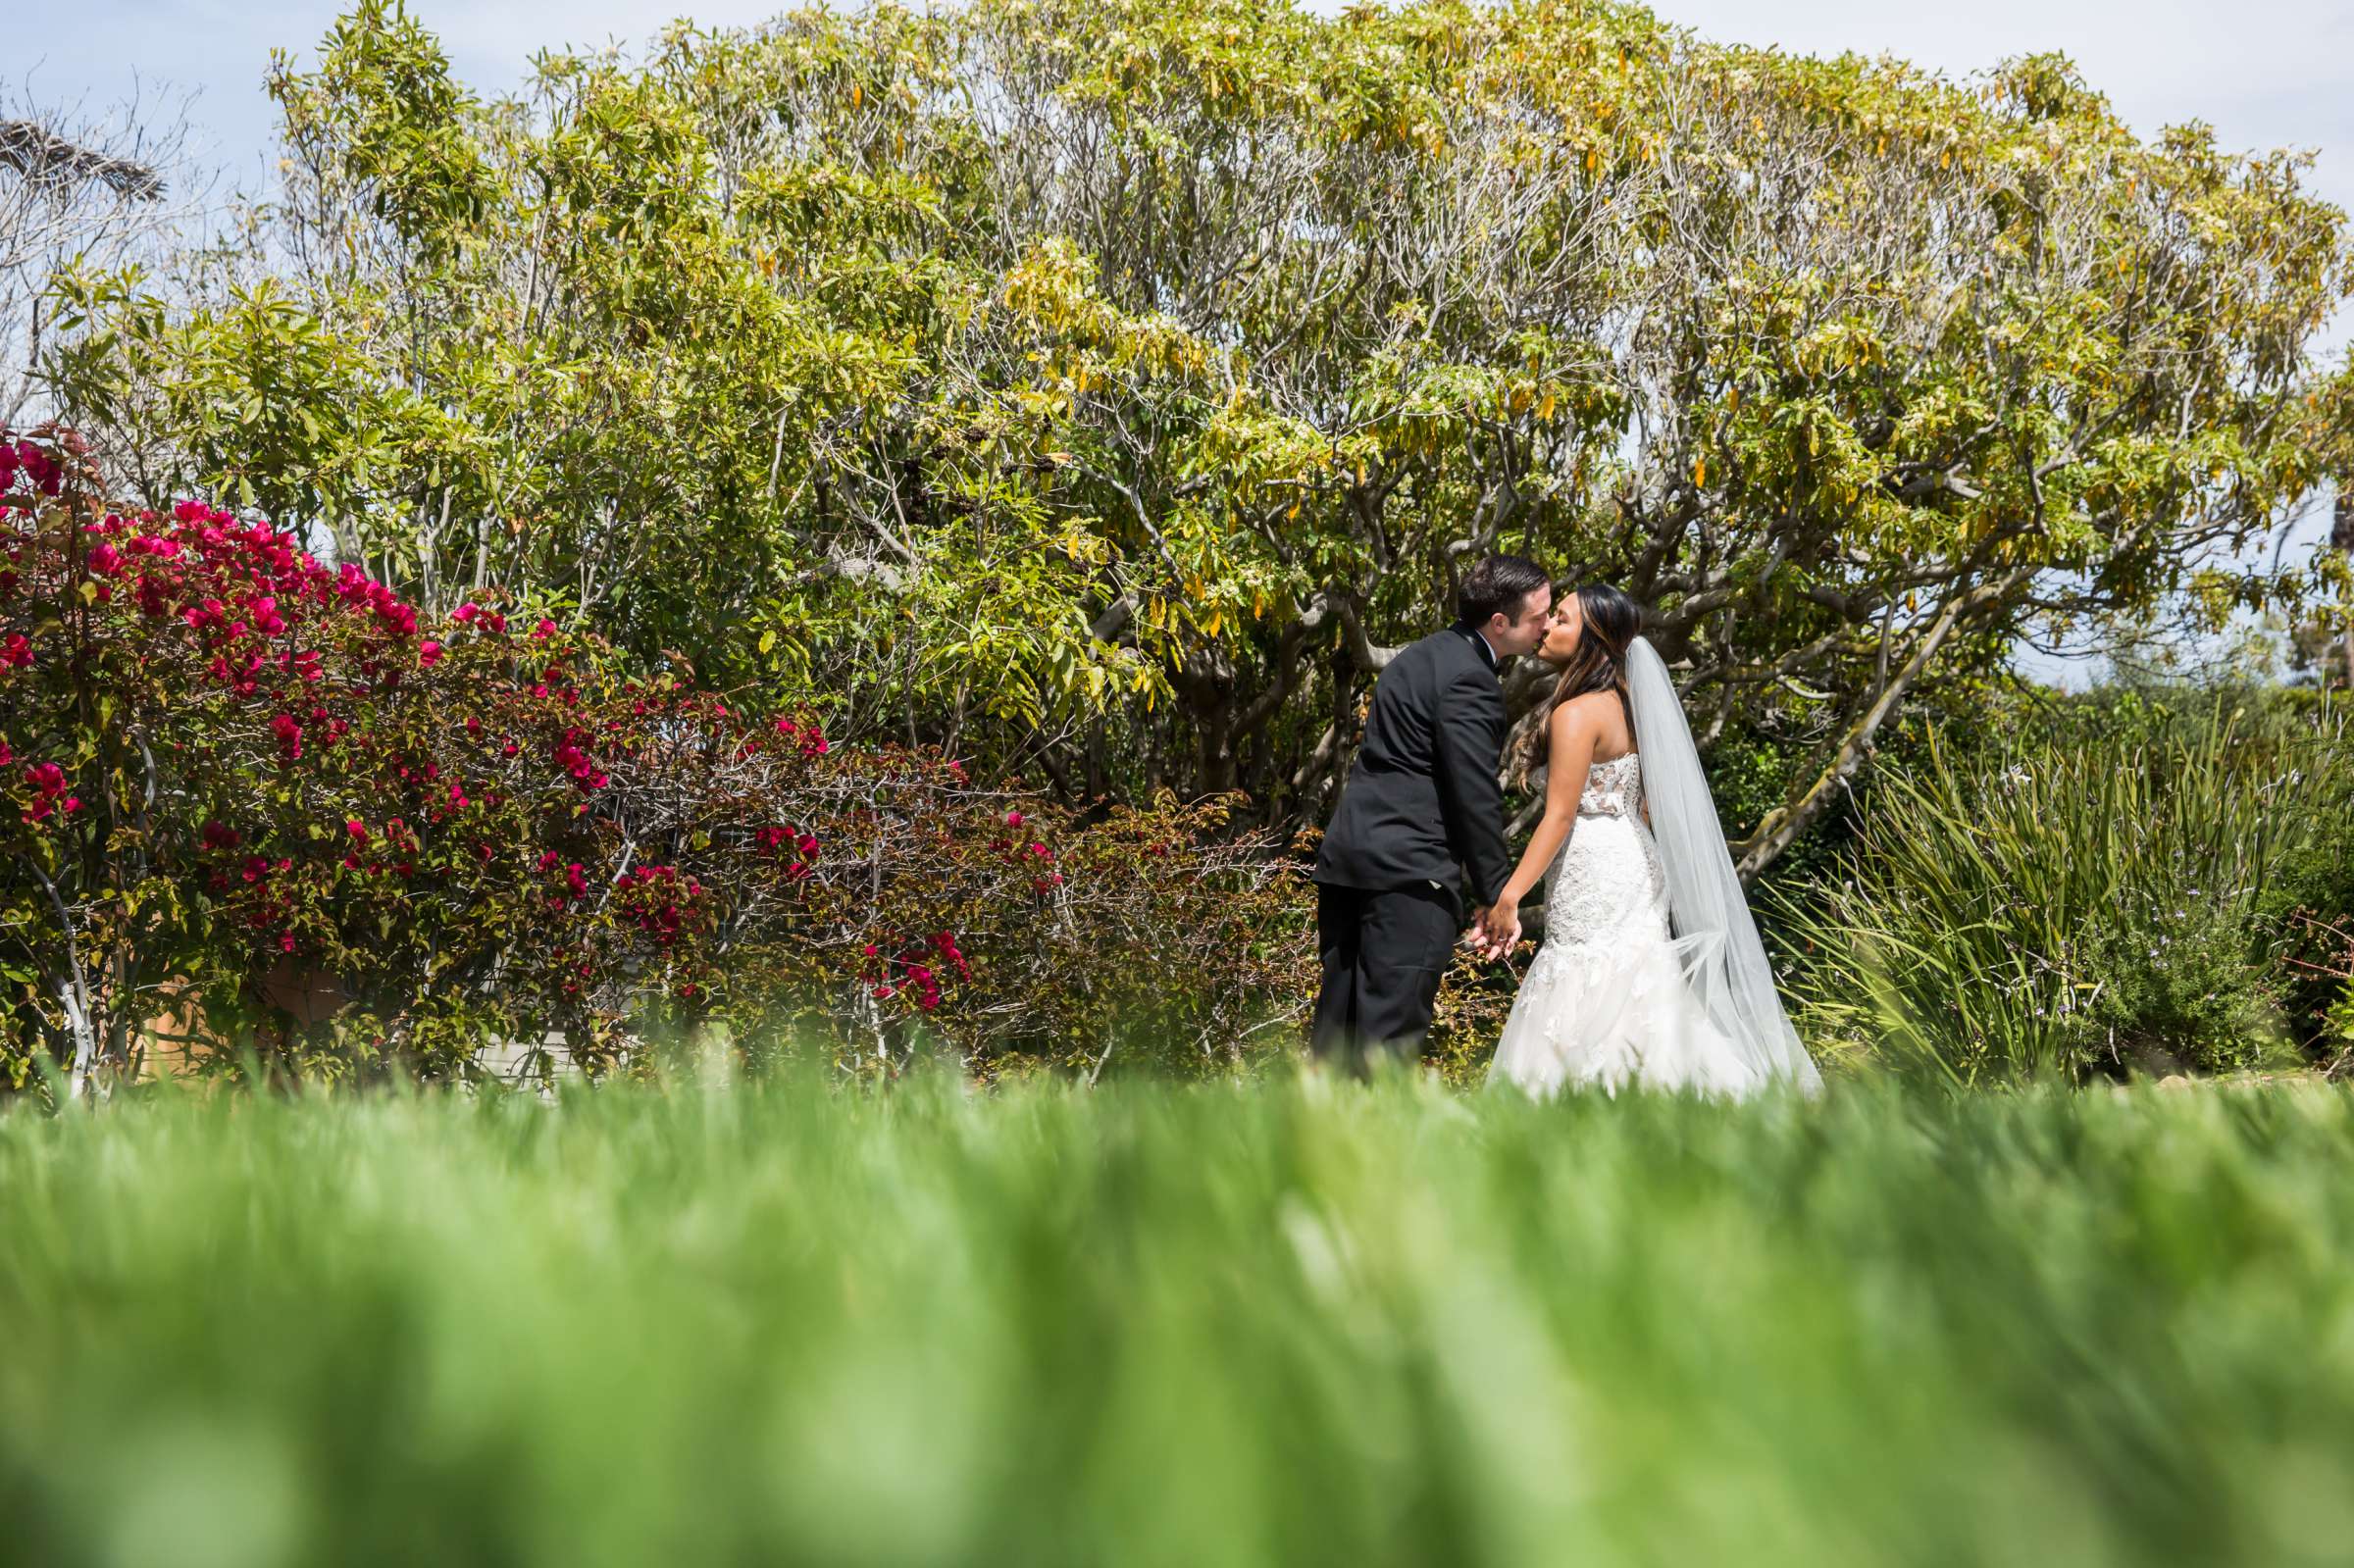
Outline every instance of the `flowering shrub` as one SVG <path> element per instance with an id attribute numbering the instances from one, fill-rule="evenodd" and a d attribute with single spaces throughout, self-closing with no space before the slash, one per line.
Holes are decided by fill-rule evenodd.
<path id="1" fill-rule="evenodd" d="M 1150 998 L 1171 1028 L 1232 1037 L 1300 999 L 1303 955 L 1263 938 L 1304 907 L 1296 885 L 1252 845 L 1224 841 L 1222 806 L 1162 804 L 1086 824 L 1035 799 L 973 787 L 953 760 L 915 751 L 836 746 L 812 713 L 754 713 L 731 697 L 624 668 L 601 641 L 489 594 L 435 625 L 354 566 L 319 563 L 272 527 L 184 501 L 167 515 L 108 510 L 70 434 L 8 441 L 0 490 L 0 975 L 9 1000 L 0 1080 L 21 1085 L 44 1052 L 80 1082 L 136 1069 L 151 1019 L 198 1001 L 211 1036 L 252 1041 L 293 1072 L 459 1071 L 487 1039 L 557 1037 L 579 1061 L 605 1068 L 665 1027 L 727 1020 L 741 1037 L 821 1034 L 847 1061 L 894 1069 L 922 1033 L 981 1063 L 1013 1053 L 1100 1068 L 1116 1021 Z M 345 1005 L 299 1026 L 270 1000 L 300 977 L 317 977 Z"/>

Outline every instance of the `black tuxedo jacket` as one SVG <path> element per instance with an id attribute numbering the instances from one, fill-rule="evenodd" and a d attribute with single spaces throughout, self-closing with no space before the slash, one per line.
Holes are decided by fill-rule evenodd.
<path id="1" fill-rule="evenodd" d="M 1499 676 L 1484 642 L 1469 628 L 1458 627 L 1427 636 L 1398 653 L 1377 680 L 1364 737 L 1318 853 L 1316 882 L 1372 891 L 1434 882 L 1451 888 L 1466 884 L 1475 908 L 1492 903 L 1510 874 L 1498 775 L 1507 723 Z"/>

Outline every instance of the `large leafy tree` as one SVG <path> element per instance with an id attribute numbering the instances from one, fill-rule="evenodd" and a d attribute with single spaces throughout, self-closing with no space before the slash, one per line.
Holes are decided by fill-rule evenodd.
<path id="1" fill-rule="evenodd" d="M 2322 479 L 2307 343 L 2349 285 L 2343 216 L 2302 190 L 2299 159 L 2226 156 L 2196 126 L 2142 143 L 2061 60 L 2030 57 L 1967 85 L 1852 58 L 1828 63 L 1714 46 L 1615 4 L 1430 4 L 1315 18 L 1277 0 L 978 0 L 950 12 L 804 12 L 750 31 L 671 30 L 645 60 L 546 56 L 520 99 L 479 103 L 398 6 L 370 0 L 331 31 L 312 70 L 273 70 L 285 120 L 285 197 L 256 216 L 257 250 L 206 295 L 160 299 L 125 278 L 69 280 L 80 335 L 55 364 L 63 392 L 204 482 L 363 554 L 435 605 L 491 579 L 560 592 L 622 643 L 731 680 L 818 679 L 853 728 L 903 730 L 1083 793 L 1247 787 L 1272 821 L 1312 821 L 1349 758 L 1358 702 L 1394 643 L 1432 624 L 1466 559 L 1505 546 L 1648 598 L 1706 743 L 1769 741 L 1783 798 L 1743 834 L 1743 868 L 1763 870 L 1831 806 L 1909 699 L 1996 667 L 2022 632 L 2182 602 L 2215 617 L 2304 584 L 2226 571 L 2232 552 Z"/>

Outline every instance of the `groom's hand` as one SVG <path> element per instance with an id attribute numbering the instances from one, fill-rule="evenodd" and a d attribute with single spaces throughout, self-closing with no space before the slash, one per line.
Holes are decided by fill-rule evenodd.
<path id="1" fill-rule="evenodd" d="M 1493 957 L 1487 924 L 1491 907 L 1483 906 L 1473 911 L 1470 925 L 1459 939 L 1483 962 Z"/>

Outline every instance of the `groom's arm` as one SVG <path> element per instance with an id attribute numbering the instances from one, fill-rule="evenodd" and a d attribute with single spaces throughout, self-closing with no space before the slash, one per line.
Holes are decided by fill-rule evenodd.
<path id="1" fill-rule="evenodd" d="M 1447 839 L 1466 869 L 1475 907 L 1484 908 L 1493 903 L 1510 876 L 1511 867 L 1504 833 L 1503 800 L 1498 776 L 1507 724 L 1501 690 L 1487 671 L 1471 671 L 1458 678 L 1444 690 L 1436 722 L 1435 772 Z"/>

